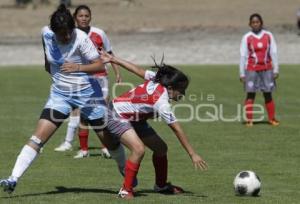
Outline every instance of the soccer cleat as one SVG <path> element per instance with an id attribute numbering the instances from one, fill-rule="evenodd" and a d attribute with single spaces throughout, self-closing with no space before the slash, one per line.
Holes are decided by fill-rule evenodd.
<path id="1" fill-rule="evenodd" d="M 12 181 L 8 179 L 2 179 L 4 180 L 0 180 L 0 185 L 3 189 L 3 191 L 9 193 L 9 194 L 13 192 L 15 188 L 17 183 L 14 181 Z"/>
<path id="2" fill-rule="evenodd" d="M 134 197 L 133 193 L 122 188 L 121 188 L 118 194 L 118 197 L 123 199 L 128 200 L 135 198 Z"/>
<path id="3" fill-rule="evenodd" d="M 246 121 L 245 125 L 246 123 L 246 127 L 252 127 L 253 126 L 253 122 L 251 121 Z"/>
<path id="4" fill-rule="evenodd" d="M 59 152 L 71 151 L 72 149 L 72 145 L 68 142 L 66 141 L 64 142 L 56 148 L 53 150 Z"/>
<path id="5" fill-rule="evenodd" d="M 165 194 L 180 194 L 184 193 L 184 190 L 180 187 L 170 184 L 172 183 L 167 183 L 164 187 L 160 187 L 155 184 L 154 187 L 154 191 L 158 193 Z"/>
<path id="6" fill-rule="evenodd" d="M 103 147 L 102 149 L 101 147 L 101 156 L 107 159 L 110 159 L 111 157 L 111 156 L 107 148 Z"/>
<path id="7" fill-rule="evenodd" d="M 280 124 L 279 121 L 278 122 L 275 118 L 269 121 L 270 126 L 271 125 L 274 126 L 278 126 Z"/>
<path id="8" fill-rule="evenodd" d="M 75 156 L 72 158 L 77 159 L 79 159 L 89 157 L 89 152 L 84 150 L 79 150 Z"/>

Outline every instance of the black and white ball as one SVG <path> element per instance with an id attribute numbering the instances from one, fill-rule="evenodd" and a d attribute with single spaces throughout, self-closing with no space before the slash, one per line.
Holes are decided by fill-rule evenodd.
<path id="1" fill-rule="evenodd" d="M 259 177 L 252 171 L 241 171 L 243 172 L 239 172 L 236 176 L 233 183 L 234 184 L 234 188 L 236 195 L 245 196 L 258 196 L 259 193 L 261 188 L 261 181 Z"/>

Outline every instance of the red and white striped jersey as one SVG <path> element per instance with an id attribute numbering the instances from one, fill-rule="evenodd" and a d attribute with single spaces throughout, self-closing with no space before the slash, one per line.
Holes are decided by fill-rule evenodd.
<path id="1" fill-rule="evenodd" d="M 97 49 L 103 49 L 107 52 L 111 52 L 112 50 L 112 48 L 109 40 L 106 34 L 103 30 L 100 29 L 95 27 L 91 27 L 89 32 L 88 35 L 89 37 L 92 41 Z M 98 72 L 94 75 L 99 76 L 107 76 L 108 74 L 106 69 L 100 72 Z"/>
<path id="2" fill-rule="evenodd" d="M 176 118 L 173 112 L 172 112 L 168 94 L 167 89 L 158 83 L 154 83 L 151 79 L 155 76 L 156 73 L 151 71 L 146 71 L 145 76 L 146 81 L 142 84 L 127 92 L 116 98 L 112 101 L 114 109 L 118 114 L 122 118 L 131 121 L 135 121 L 146 120 L 150 118 L 154 118 L 159 116 L 168 124 L 176 122 Z"/>
<path id="3" fill-rule="evenodd" d="M 278 74 L 278 69 L 277 48 L 276 43 L 273 36 L 271 32 L 263 30 L 258 34 L 256 34 L 251 31 L 244 35 L 241 43 L 240 50 L 241 57 L 240 64 L 240 76 L 244 76 L 246 70 L 256 71 L 267 70 L 274 68 L 274 72 Z"/>

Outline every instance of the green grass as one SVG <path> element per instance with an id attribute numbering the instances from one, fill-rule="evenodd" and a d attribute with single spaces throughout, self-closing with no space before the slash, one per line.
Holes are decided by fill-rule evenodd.
<path id="1" fill-rule="evenodd" d="M 287 203 L 299 203 L 300 198 L 299 187 L 300 178 L 299 123 L 300 115 L 299 110 L 300 98 L 299 90 L 300 84 L 299 80 L 300 72 L 297 66 L 281 66 L 280 78 L 278 82 L 278 88 L 274 95 L 278 118 L 281 122 L 280 127 L 271 127 L 266 124 L 258 124 L 251 128 L 247 128 L 240 122 L 200 122 L 196 120 L 182 124 L 193 146 L 209 165 L 209 170 L 204 172 L 194 170 L 190 159 L 166 125 L 161 122 L 152 122 L 153 126 L 169 145 L 169 180 L 178 185 L 182 186 L 188 193 L 180 196 L 164 196 L 153 193 L 154 173 L 151 160 L 151 152 L 147 151 L 139 173 L 139 185 L 137 189 L 138 197 L 131 203 L 216 203 L 220 204 Z M 43 152 L 21 179 L 16 190 L 11 197 L 1 192 L 0 197 L 0 203 L 106 203 L 119 203 L 116 194 L 121 185 L 122 179 L 118 173 L 114 162 L 99 157 L 98 142 L 94 133 L 90 137 L 90 143 L 92 156 L 82 160 L 76 160 L 72 158 L 76 151 L 65 153 L 57 153 L 52 150 L 63 140 L 66 128 L 65 123 L 47 144 Z M 0 88 L 1 92 L 0 105 L 0 177 L 6 177 L 10 175 L 16 158 L 21 148 L 33 132 L 40 113 L 48 96 L 50 81 L 49 77 L 42 68 L 32 67 L 2 67 L 0 71 Z M 220 103 L 224 108 L 224 117 L 231 118 L 237 114 L 237 106 L 242 103 L 245 95 L 238 79 L 237 66 L 183 66 L 183 70 L 190 75 L 192 81 L 187 94 L 196 94 L 196 100 L 187 100 L 181 103 L 187 103 L 195 107 L 200 104 L 215 104 L 220 110 Z M 254 170 L 262 179 L 261 197 L 238 197 L 234 195 L 232 183 L 235 175 L 240 171 L 249 169 Z M 189 117 L 188 109 L 182 108 L 175 111 L 178 117 Z M 199 110 L 198 116 L 202 118 L 208 118 L 206 112 L 214 113 L 211 108 Z M 124 80 L 138 83 L 142 81 L 124 72 Z M 257 103 L 263 104 L 262 95 L 258 94 Z M 77 139 L 74 146 L 78 147 Z"/>

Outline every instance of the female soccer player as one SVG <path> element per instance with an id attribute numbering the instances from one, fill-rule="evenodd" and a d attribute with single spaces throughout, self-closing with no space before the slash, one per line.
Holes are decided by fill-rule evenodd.
<path id="1" fill-rule="evenodd" d="M 102 49 L 111 54 L 112 54 L 112 48 L 109 40 L 105 32 L 98 28 L 90 26 L 91 18 L 91 11 L 89 7 L 85 5 L 79 5 L 75 10 L 73 16 L 78 28 L 88 34 L 88 35 L 98 50 Z M 55 148 L 55 151 L 66 151 L 72 149 L 71 141 L 72 142 L 77 129 L 79 124 L 79 112 L 75 110 L 71 116 L 69 121 L 68 126 L 67 132 L 65 140 L 59 147 Z M 83 128 L 87 126 L 86 121 L 82 121 L 79 131 L 80 149 L 77 154 L 74 158 L 83 158 L 89 156 L 88 149 L 88 128 Z M 94 74 L 95 77 L 98 81 L 100 85 L 102 90 L 103 97 L 108 103 L 109 97 L 109 92 L 108 73 L 106 69 Z M 115 74 L 117 83 L 121 82 L 121 78 L 118 66 L 114 64 L 111 64 Z M 103 146 L 101 149 L 101 154 L 106 158 L 110 158 L 110 155 L 107 149 Z"/>
<path id="2" fill-rule="evenodd" d="M 274 126 L 278 126 L 279 122 L 275 118 L 275 104 L 272 98 L 272 92 L 275 88 L 276 83 L 275 82 L 279 75 L 279 69 L 277 53 L 277 46 L 272 33 L 263 29 L 263 20 L 260 14 L 255 13 L 250 16 L 249 23 L 250 28 L 251 26 L 251 31 L 245 34 L 242 39 L 240 49 L 240 81 L 244 83 L 247 94 L 245 102 L 246 119 L 246 126 L 250 127 L 253 126 L 253 105 L 255 98 L 256 92 L 261 91 L 264 96 L 266 109 L 268 113 L 269 123 Z"/>
<path id="3" fill-rule="evenodd" d="M 144 83 L 116 98 L 109 105 L 107 129 L 111 134 L 104 136 L 104 142 L 110 149 L 114 141 L 123 143 L 131 151 L 125 166 L 125 176 L 123 186 L 119 192 L 119 197 L 126 199 L 133 199 L 133 184 L 139 169 L 140 164 L 144 155 L 144 144 L 153 151 L 152 159 L 155 170 L 156 179 L 154 188 L 155 192 L 172 194 L 183 193 L 182 189 L 167 182 L 168 163 L 167 158 L 167 145 L 162 139 L 147 122 L 147 119 L 155 117 L 159 115 L 168 125 L 173 131 L 185 150 L 191 158 L 195 168 L 205 169 L 207 167 L 205 162 L 194 150 L 190 144 L 185 134 L 172 111 L 169 100 L 178 101 L 184 95 L 189 83 L 188 78 L 180 71 L 175 68 L 165 64 L 159 65 L 155 64 L 155 68 L 158 68 L 158 72 L 147 71 L 129 62 L 103 52 L 101 52 L 101 57 L 104 62 L 115 63 L 134 73 L 140 77 L 146 80 Z"/>
<path id="4" fill-rule="evenodd" d="M 103 128 L 106 105 L 103 99 L 100 86 L 93 78 L 89 77 L 89 73 L 100 71 L 105 69 L 97 50 L 87 35 L 83 32 L 75 28 L 75 23 L 69 10 L 64 5 L 60 5 L 56 11 L 51 15 L 50 26 L 47 26 L 42 29 L 42 35 L 45 57 L 45 63 L 52 77 L 52 84 L 49 97 L 39 119 L 35 132 L 21 151 L 17 159 L 11 175 L 8 179 L 0 180 L 0 184 L 3 189 L 9 193 L 13 192 L 19 179 L 29 167 L 38 155 L 40 149 L 50 138 L 68 116 L 73 108 L 81 108 L 81 114 L 93 127 L 96 133 L 99 135 Z"/>

